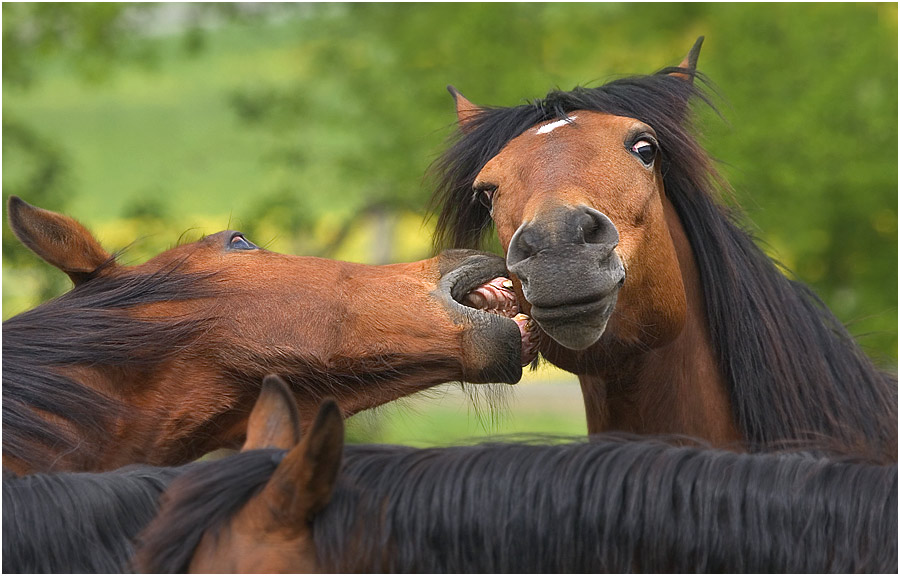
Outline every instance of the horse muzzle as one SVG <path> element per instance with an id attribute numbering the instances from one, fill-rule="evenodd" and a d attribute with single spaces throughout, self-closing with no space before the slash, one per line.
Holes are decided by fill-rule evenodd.
<path id="1" fill-rule="evenodd" d="M 525 298 L 531 306 L 530 315 L 548 336 L 566 348 L 582 350 L 596 343 L 603 334 L 616 305 L 619 290 L 625 281 L 625 270 L 621 260 L 615 251 L 619 238 L 618 232 L 610 219 L 598 211 L 585 206 L 559 207 L 519 227 L 511 239 L 507 254 L 507 267 L 520 281 Z"/>
<path id="2" fill-rule="evenodd" d="M 499 382 L 516 383 L 521 377 L 521 368 L 536 359 L 539 342 L 539 331 L 530 317 L 519 313 L 519 305 L 505 266 L 505 260 L 497 255 L 467 250 L 447 250 L 440 255 L 441 277 L 438 287 L 439 297 L 449 309 L 455 322 L 464 327 L 462 342 L 468 368 L 465 380 L 472 382 Z"/>

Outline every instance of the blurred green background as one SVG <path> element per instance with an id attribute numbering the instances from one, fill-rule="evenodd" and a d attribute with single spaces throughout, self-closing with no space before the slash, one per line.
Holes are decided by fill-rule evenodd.
<path id="1" fill-rule="evenodd" d="M 568 89 L 678 64 L 698 35 L 706 36 L 698 67 L 715 83 L 722 118 L 705 110 L 699 117 L 703 143 L 720 164 L 765 249 L 816 291 L 882 366 L 897 370 L 897 4 L 17 4 L 3 3 L 3 200 L 13 193 L 36 205 L 73 215 L 93 230 L 109 250 L 128 249 L 121 259 L 133 264 L 175 244 L 186 230 L 190 238 L 232 227 L 244 231 L 258 244 L 277 251 L 376 263 L 429 257 L 432 226 L 424 211 L 431 191 L 425 170 L 443 149 L 456 117 L 445 86 L 451 83 L 480 105 L 515 105 L 558 88 Z M 442 445 L 491 432 L 585 433 L 580 393 L 573 377 L 544 367 L 516 387 L 444 387 L 351 420 L 356 439 Z M 3 220 L 3 319 L 67 290 L 69 280 L 19 246 Z"/>

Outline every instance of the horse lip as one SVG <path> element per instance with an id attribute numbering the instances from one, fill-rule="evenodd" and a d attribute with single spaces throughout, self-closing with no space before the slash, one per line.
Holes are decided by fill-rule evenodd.
<path id="1" fill-rule="evenodd" d="M 574 350 L 583 350 L 597 342 L 605 332 L 607 324 L 615 308 L 618 295 L 618 288 L 604 295 L 547 306 L 536 305 L 532 303 L 530 315 L 547 336 L 566 348 Z"/>
<path id="2" fill-rule="evenodd" d="M 572 319 L 577 319 L 585 314 L 590 315 L 601 313 L 611 314 L 617 299 L 617 293 L 594 297 L 551 305 L 539 305 L 532 302 L 530 315 L 540 324 L 544 321 L 556 321 Z"/>

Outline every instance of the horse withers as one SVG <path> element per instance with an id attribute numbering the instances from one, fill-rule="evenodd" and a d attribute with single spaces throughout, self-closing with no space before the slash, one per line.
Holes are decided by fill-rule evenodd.
<path id="1" fill-rule="evenodd" d="M 651 75 L 622 78 L 598 87 L 553 92 L 532 103 L 509 108 L 476 106 L 452 88 L 460 130 L 456 141 L 435 166 L 438 182 L 433 202 L 440 207 L 436 243 L 441 246 L 476 247 L 493 224 L 523 308 L 544 332 L 540 353 L 552 363 L 580 376 L 590 433 L 618 429 L 640 433 L 678 433 L 702 437 L 719 445 L 767 451 L 802 441 L 823 439 L 897 462 L 897 376 L 879 371 L 835 317 L 807 287 L 785 276 L 737 223 L 736 212 L 717 199 L 726 186 L 690 129 L 691 101 L 710 102 L 694 78 L 702 37 L 681 64 Z"/>
<path id="2" fill-rule="evenodd" d="M 40 257 L 68 274 L 75 285 L 71 292 L 3 322 L 3 465 L 17 472 L 112 469 L 131 463 L 179 465 L 214 449 L 239 445 L 263 376 L 273 371 L 284 376 L 294 390 L 303 418 L 310 420 L 323 396 L 337 399 L 345 416 L 447 381 L 516 383 L 529 356 L 528 317 L 517 315 L 513 293 L 504 287 L 505 264 L 501 258 L 472 251 L 448 251 L 425 261 L 375 266 L 280 254 L 258 248 L 239 231 L 222 232 L 173 248 L 138 266 L 120 265 L 81 224 L 69 217 L 29 205 L 18 197 L 9 197 L 9 224 L 17 237 Z"/>
<path id="3" fill-rule="evenodd" d="M 272 387 L 268 410 L 250 421 L 265 434 L 248 433 L 247 452 L 185 473 L 169 485 L 158 515 L 139 536 L 133 567 L 142 572 L 339 572 L 459 573 L 740 572 L 892 572 L 897 568 L 897 467 L 826 458 L 813 454 L 738 454 L 695 445 L 675 446 L 661 439 L 597 436 L 590 442 L 545 445 L 506 443 L 424 449 L 396 446 L 343 446 L 343 425 L 335 405 L 326 403 L 311 427 L 302 436 L 289 410 L 290 394 Z"/>

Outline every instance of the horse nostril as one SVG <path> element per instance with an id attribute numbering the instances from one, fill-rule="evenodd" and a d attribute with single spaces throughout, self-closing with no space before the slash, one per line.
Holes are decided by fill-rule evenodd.
<path id="1" fill-rule="evenodd" d="M 584 243 L 589 244 L 607 244 L 611 249 L 618 245 L 619 237 L 617 229 L 611 220 L 604 214 L 590 207 L 582 207 L 582 212 L 579 216 L 579 227 L 583 234 Z"/>
<path id="2" fill-rule="evenodd" d="M 535 254 L 539 250 L 536 246 L 535 231 L 527 224 L 520 227 L 512 237 L 507 253 L 507 267 L 511 269 L 513 266 Z"/>

